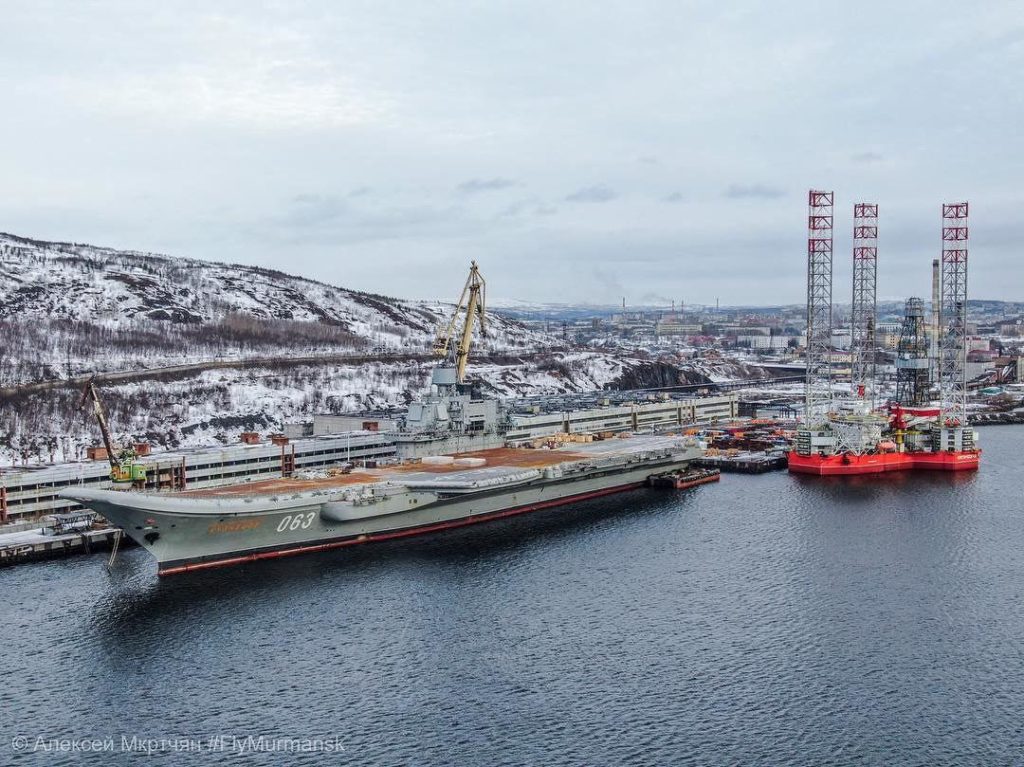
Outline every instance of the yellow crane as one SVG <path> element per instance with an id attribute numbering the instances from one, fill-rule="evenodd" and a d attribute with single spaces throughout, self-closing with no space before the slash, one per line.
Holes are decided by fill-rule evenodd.
<path id="1" fill-rule="evenodd" d="M 114 483 L 137 482 L 144 482 L 146 478 L 146 467 L 135 463 L 136 454 L 133 449 L 128 448 L 118 451 L 113 442 L 105 412 L 93 379 L 90 379 L 85 385 L 80 407 L 84 408 L 87 402 L 91 402 L 93 411 L 97 419 L 109 463 L 111 467 L 110 478 Z"/>
<path id="2" fill-rule="evenodd" d="M 471 346 L 474 321 L 478 320 L 481 336 L 486 338 L 485 281 L 480 274 L 476 262 L 472 260 L 469 274 L 452 316 L 446 326 L 440 329 L 434 344 L 434 354 L 441 359 L 452 361 L 456 370 L 456 383 L 463 383 Z M 457 328 L 460 315 L 465 310 L 465 320 L 460 333 Z"/>

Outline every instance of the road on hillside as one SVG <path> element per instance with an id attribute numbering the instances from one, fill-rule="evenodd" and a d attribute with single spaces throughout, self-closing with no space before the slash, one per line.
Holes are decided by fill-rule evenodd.
<path id="1" fill-rule="evenodd" d="M 278 355 L 237 359 L 217 359 L 135 370 L 106 372 L 63 379 L 32 382 L 9 387 L 0 388 L 0 397 L 10 397 L 59 388 L 82 387 L 91 377 L 98 383 L 117 383 L 134 382 L 180 375 L 187 375 L 215 369 L 258 367 L 266 365 L 291 365 L 336 363 L 356 365 L 374 362 L 390 363 L 401 362 L 429 362 L 437 359 L 432 353 L 352 354 L 339 353 L 333 354 L 298 356 L 286 356 Z M 512 359 L 530 360 L 539 354 L 551 353 L 546 351 L 499 356 L 487 356 L 475 357 L 475 361 L 484 362 Z"/>
<path id="2" fill-rule="evenodd" d="M 27 383 L 0 389 L 0 399 L 60 388 L 80 388 L 92 377 L 96 383 L 124 383 L 193 375 L 207 370 L 258 367 L 269 365 L 313 365 L 335 363 L 354 365 L 376 362 L 386 363 L 409 362 L 433 362 L 437 359 L 432 353 L 346 353 L 294 356 L 275 355 L 234 359 L 215 359 L 165 366 L 125 371 L 116 371 Z M 652 387 L 635 391 L 685 391 L 706 388 L 718 391 L 743 388 L 752 386 L 803 380 L 804 376 L 791 374 L 776 377 L 722 382 L 710 382 Z M 511 360 L 531 360 L 564 349 L 549 349 L 516 354 L 482 356 L 473 358 L 477 362 L 498 364 L 507 363 Z"/>

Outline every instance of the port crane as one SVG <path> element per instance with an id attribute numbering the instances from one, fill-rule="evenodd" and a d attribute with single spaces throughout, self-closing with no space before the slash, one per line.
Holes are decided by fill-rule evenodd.
<path id="1" fill-rule="evenodd" d="M 98 422 L 108 461 L 111 467 L 110 477 L 113 482 L 118 483 L 145 481 L 146 477 L 146 470 L 144 466 L 135 463 L 136 454 L 133 449 L 128 448 L 118 451 L 113 443 L 106 414 L 93 378 L 86 383 L 79 407 L 84 409 L 88 402 L 92 402 L 92 408 Z"/>
<path id="2" fill-rule="evenodd" d="M 455 366 L 457 384 L 463 383 L 470 352 L 474 322 L 478 322 L 481 336 L 486 338 L 485 280 L 480 274 L 476 262 L 472 260 L 470 271 L 462 292 L 448 323 L 440 329 L 435 340 L 433 351 L 438 358 L 449 361 Z M 465 319 L 460 332 L 458 328 L 459 317 L 465 310 Z"/>

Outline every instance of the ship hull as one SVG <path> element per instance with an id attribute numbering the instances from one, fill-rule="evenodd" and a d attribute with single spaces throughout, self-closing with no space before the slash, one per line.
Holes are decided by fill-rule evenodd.
<path id="1" fill-rule="evenodd" d="M 530 512 L 558 507 L 643 487 L 646 483 L 642 481 L 545 501 L 528 504 L 509 509 L 442 521 L 417 527 L 404 528 L 376 533 L 361 534 L 337 540 L 330 540 L 281 548 L 260 549 L 240 552 L 227 558 L 197 561 L 185 561 L 162 563 L 159 569 L 159 575 L 164 576 L 186 572 L 234 565 L 264 559 L 270 559 L 341 548 L 354 545 L 377 542 L 441 532 L 473 524 L 483 523 Z"/>
<path id="2" fill-rule="evenodd" d="M 207 502 L 206 506 L 179 498 L 111 491 L 81 489 L 66 494 L 109 519 L 156 558 L 160 575 L 165 575 L 430 533 L 574 503 L 643 486 L 650 475 L 688 467 L 692 455 L 566 479 L 541 480 L 508 488 L 451 497 L 426 491 L 400 493 L 381 501 L 361 516 L 338 520 L 330 502 L 299 496 L 233 504 Z"/>
<path id="3" fill-rule="evenodd" d="M 792 451 L 788 455 L 789 472 L 821 476 L 874 474 L 895 471 L 919 470 L 956 471 L 973 471 L 979 468 L 981 450 L 973 451 L 948 451 L 929 453 L 891 453 L 860 455 L 837 454 L 824 456 L 818 455 L 805 456 Z"/>

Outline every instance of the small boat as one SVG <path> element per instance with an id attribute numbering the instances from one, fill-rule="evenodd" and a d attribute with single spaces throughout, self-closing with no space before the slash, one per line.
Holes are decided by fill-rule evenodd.
<path id="1" fill-rule="evenodd" d="M 696 470 L 683 471 L 648 477 L 649 486 L 654 487 L 676 489 L 686 489 L 700 485 L 720 481 L 721 472 L 717 469 L 702 469 Z"/>

